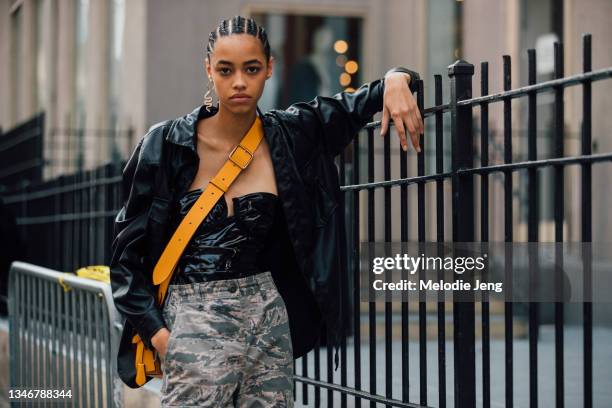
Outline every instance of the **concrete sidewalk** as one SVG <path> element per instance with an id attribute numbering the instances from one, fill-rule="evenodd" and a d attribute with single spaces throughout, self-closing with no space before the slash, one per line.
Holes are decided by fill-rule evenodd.
<path id="1" fill-rule="evenodd" d="M 594 328 L 593 333 L 593 407 L 612 407 L 612 328 Z M 566 326 L 564 332 L 565 390 L 565 407 L 578 407 L 583 406 L 582 328 L 574 326 Z M 542 325 L 538 347 L 538 376 L 539 406 L 544 407 L 554 406 L 555 380 L 554 372 L 555 342 L 554 329 L 553 325 Z M 514 407 L 529 407 L 529 383 L 528 338 L 514 338 Z M 490 344 L 491 390 L 491 407 L 505 407 L 505 346 L 503 340 L 492 339 Z M 438 394 L 438 350 L 437 341 L 427 341 L 427 400 L 429 406 L 439 407 Z M 409 341 L 409 390 L 410 402 L 419 403 L 419 341 Z M 401 342 L 394 340 L 391 345 L 394 357 L 392 371 L 393 397 L 401 400 Z M 377 383 L 377 394 L 384 395 L 385 387 L 385 350 L 384 337 L 377 337 Z M 451 408 L 454 404 L 453 393 L 453 342 L 446 340 L 446 370 L 447 406 Z M 363 390 L 369 390 L 369 351 L 368 338 L 362 334 L 361 361 L 361 381 Z M 482 406 L 482 344 L 478 341 L 476 345 L 477 406 Z M 296 392 L 296 407 L 314 406 L 314 386 L 308 386 L 308 404 L 302 404 L 302 384 L 297 383 Z M 347 366 L 347 387 L 354 387 L 353 346 L 350 342 L 347 346 L 348 368 Z M 326 351 L 321 349 L 321 372 L 323 380 L 327 378 Z M 314 376 L 314 358 L 309 356 L 308 367 L 309 378 Z M 321 407 L 327 407 L 327 390 L 321 390 Z M 334 374 L 334 383 L 340 384 L 340 366 Z M 340 406 L 340 393 L 334 393 L 334 406 Z M 302 372 L 302 361 L 298 358 L 296 371 L 299 376 Z M 355 406 L 354 397 L 347 396 L 347 406 L 351 407 Z M 362 407 L 369 407 L 369 401 L 362 400 Z M 375 406 L 383 408 L 383 403 Z"/>
<path id="2" fill-rule="evenodd" d="M 593 394 L 594 407 L 609 408 L 612 404 L 612 329 L 604 328 L 594 328 L 593 335 Z M 565 407 L 583 407 L 582 358 L 582 328 L 569 326 L 564 329 L 565 371 Z M 539 407 L 549 407 L 555 405 L 554 347 L 555 341 L 553 325 L 542 325 L 538 347 L 538 361 Z M 528 339 L 518 338 L 514 340 L 514 404 L 516 408 L 529 406 L 529 382 Z M 504 340 L 491 340 L 490 348 L 491 362 L 491 407 L 505 407 L 505 384 L 504 363 L 505 349 Z M 438 407 L 438 356 L 437 341 L 427 341 L 427 348 L 427 400 L 429 406 Z M 409 341 L 409 387 L 410 402 L 417 403 L 419 399 L 419 341 Z M 393 398 L 401 399 L 401 341 L 393 340 L 392 351 L 396 357 L 393 361 L 392 378 Z M 446 371 L 447 407 L 454 406 L 453 389 L 453 342 L 446 340 Z M 377 337 L 377 394 L 383 395 L 385 388 L 385 350 L 384 337 Z M 363 390 L 369 390 L 369 352 L 368 339 L 362 335 L 361 359 L 361 381 Z M 477 342 L 476 354 L 477 392 L 478 406 L 482 406 L 482 344 Z M 314 407 L 314 386 L 308 386 L 308 404 L 303 404 L 302 383 L 296 383 L 296 408 Z M 347 370 L 347 387 L 354 387 L 353 346 L 349 339 L 347 346 L 348 365 Z M 321 369 L 322 379 L 326 379 L 326 350 L 321 349 Z M 309 378 L 314 376 L 314 353 L 309 353 L 308 366 Z M 321 390 L 321 407 L 327 407 L 327 390 Z M 153 380 L 148 388 L 158 392 L 160 382 Z M 340 384 L 340 366 L 334 373 L 334 383 Z M 298 376 L 302 373 L 302 359 L 297 359 L 296 365 Z M 334 396 L 334 407 L 340 407 L 340 395 L 336 392 Z M 354 397 L 347 396 L 347 407 L 355 407 Z M 362 399 L 362 407 L 369 407 L 369 402 Z M 384 404 L 376 404 L 376 408 L 384 408 Z"/>
<path id="3" fill-rule="evenodd" d="M 593 331 L 593 395 L 594 407 L 612 407 L 612 329 L 596 327 Z M 583 390 L 582 355 L 582 328 L 577 326 L 566 326 L 564 330 L 565 390 L 565 407 L 582 407 Z M 555 378 L 554 374 L 555 338 L 553 325 L 542 325 L 538 347 L 538 362 L 539 406 L 544 407 L 554 406 Z M 529 400 L 528 338 L 514 338 L 514 407 L 527 407 Z M 490 344 L 491 366 L 491 407 L 505 407 L 505 387 L 504 364 L 505 347 L 503 339 L 492 339 Z M 161 381 L 154 379 L 141 389 L 135 390 L 124 387 L 124 406 L 145 406 L 154 407 L 159 406 L 159 392 Z M 427 400 L 429 406 L 438 407 L 438 353 L 436 340 L 429 340 L 427 344 Z M 419 342 L 412 339 L 409 343 L 409 388 L 410 402 L 419 402 Z M 393 398 L 401 398 L 401 342 L 395 338 L 392 342 L 393 363 L 392 372 Z M 383 336 L 377 336 L 377 359 L 377 394 L 382 395 L 385 389 L 385 345 Z M 446 339 L 446 370 L 447 406 L 453 407 L 453 342 Z M 361 362 L 361 376 L 362 390 L 369 391 L 369 347 L 367 333 L 362 333 Z M 0 326 L 0 367 L 4 367 L 3 373 L 8 373 L 7 325 L 5 320 Z M 476 360 L 478 406 L 482 406 L 482 343 L 476 341 Z M 353 346 L 350 338 L 347 347 L 347 387 L 354 387 Z M 302 404 L 302 383 L 296 383 L 296 407 L 314 407 L 314 386 L 308 386 L 309 404 Z M 326 349 L 321 349 L 321 369 L 322 379 L 326 380 Z M 4 395 L 8 386 L 8 375 L 0 376 L 0 394 Z M 314 377 L 314 354 L 310 352 L 308 364 L 309 377 Z M 321 390 L 321 407 L 327 407 L 327 390 Z M 303 359 L 297 359 L 296 364 L 298 376 L 302 373 Z M 334 373 L 333 383 L 340 384 L 340 367 Z M 347 407 L 355 406 L 354 397 L 347 396 Z M 336 392 L 334 396 L 334 406 L 340 406 L 340 395 Z M 4 398 L 0 398 L 0 407 L 7 406 Z M 369 407 L 369 401 L 362 401 L 362 407 Z"/>

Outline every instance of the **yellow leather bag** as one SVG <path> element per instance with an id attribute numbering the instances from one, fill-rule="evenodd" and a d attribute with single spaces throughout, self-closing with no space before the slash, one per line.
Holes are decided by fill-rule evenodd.
<path id="1" fill-rule="evenodd" d="M 238 176 L 250 163 L 263 137 L 263 128 L 260 118 L 256 117 L 255 121 L 247 133 L 240 142 L 230 153 L 227 161 L 211 181 L 183 219 L 172 236 L 156 264 L 153 273 L 153 285 L 159 285 L 156 302 L 162 308 L 169 283 L 179 259 L 190 239 L 206 216 Z M 136 382 L 140 387 L 147 382 L 147 377 L 162 378 L 161 362 L 157 351 L 148 349 L 138 334 L 132 337 L 132 344 L 135 349 Z"/>

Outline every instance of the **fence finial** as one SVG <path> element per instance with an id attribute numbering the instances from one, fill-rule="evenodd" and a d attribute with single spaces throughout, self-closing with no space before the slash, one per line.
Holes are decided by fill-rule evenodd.
<path id="1" fill-rule="evenodd" d="M 460 59 L 451 64 L 448 68 L 448 75 L 453 76 L 459 74 L 465 74 L 474 75 L 474 65 L 462 59 Z"/>

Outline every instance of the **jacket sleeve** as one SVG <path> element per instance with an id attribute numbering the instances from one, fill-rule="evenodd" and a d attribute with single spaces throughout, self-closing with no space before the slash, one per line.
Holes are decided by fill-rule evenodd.
<path id="1" fill-rule="evenodd" d="M 158 330 L 165 326 L 161 311 L 156 304 L 155 296 L 156 289 L 152 282 L 152 271 L 147 270 L 146 254 L 147 242 L 146 230 L 149 210 L 152 200 L 155 177 L 155 166 L 142 160 L 143 152 L 147 137 L 145 136 L 138 143 L 123 170 L 122 183 L 124 204 L 115 217 L 114 224 L 114 237 L 111 247 L 111 260 L 110 264 L 111 286 L 115 305 L 120 313 L 126 318 L 135 329 L 148 348 L 152 349 L 150 339 Z"/>
<path id="2" fill-rule="evenodd" d="M 361 128 L 371 121 L 374 114 L 383 110 L 384 77 L 362 85 L 354 92 L 343 91 L 332 96 L 317 96 L 309 102 L 300 102 L 292 104 L 286 110 L 311 143 L 320 144 L 333 156 L 339 155 L 352 140 Z M 409 73 L 411 77 L 409 87 L 412 93 L 416 91 L 416 81 L 420 78 L 418 73 L 403 67 L 395 67 L 386 72 L 385 76 L 393 72 L 400 72 Z"/>

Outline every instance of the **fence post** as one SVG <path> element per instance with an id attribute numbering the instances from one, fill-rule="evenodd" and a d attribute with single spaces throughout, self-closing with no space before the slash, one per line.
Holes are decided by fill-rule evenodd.
<path id="1" fill-rule="evenodd" d="M 452 220 L 453 242 L 474 242 L 474 184 L 472 175 L 459 176 L 456 172 L 460 169 L 473 168 L 472 105 L 458 106 L 457 102 L 472 98 L 472 79 L 474 72 L 474 66 L 466 61 L 458 60 L 447 69 L 450 80 L 451 144 L 452 170 Z M 454 336 L 454 395 L 455 407 L 459 408 L 476 406 L 475 385 L 475 325 L 474 302 L 455 302 L 453 308 Z"/>

